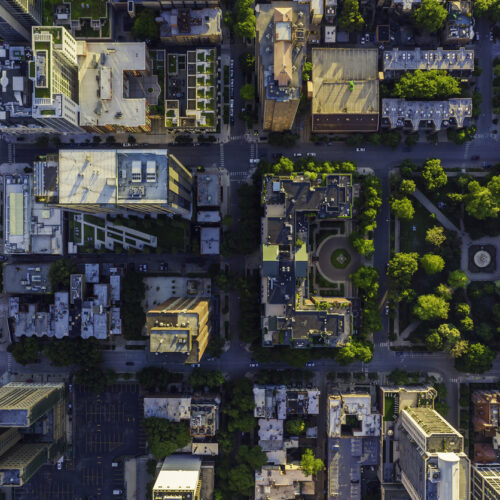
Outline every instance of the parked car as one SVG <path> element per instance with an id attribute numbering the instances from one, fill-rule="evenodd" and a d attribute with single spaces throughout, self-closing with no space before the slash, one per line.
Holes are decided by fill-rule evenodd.
<path id="1" fill-rule="evenodd" d="M 294 157 L 302 157 L 302 153 L 294 153 Z"/>
<path id="2" fill-rule="evenodd" d="M 306 156 L 312 157 L 316 157 L 316 153 L 314 152 L 310 152 L 306 154 L 308 155 Z"/>
<path id="3" fill-rule="evenodd" d="M 308 361 L 310 362 L 307 362 L 305 366 L 308 367 L 315 367 L 315 363 L 312 361 Z"/>
<path id="4" fill-rule="evenodd" d="M 358 147 L 360 148 L 356 148 L 356 152 L 364 152 L 367 150 L 363 147 L 364 148 Z"/>
<path id="5" fill-rule="evenodd" d="M 388 304 L 386 304 L 385 309 L 385 315 L 389 315 L 390 309 Z"/>

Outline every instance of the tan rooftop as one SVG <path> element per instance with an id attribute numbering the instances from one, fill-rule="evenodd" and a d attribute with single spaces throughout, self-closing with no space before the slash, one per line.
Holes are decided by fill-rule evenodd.
<path id="1" fill-rule="evenodd" d="M 292 75 L 292 53 L 293 49 L 291 40 L 292 22 L 293 12 L 291 8 L 276 8 L 274 11 L 275 32 L 274 55 L 274 78 L 278 83 L 279 86 L 287 86 L 291 83 Z"/>

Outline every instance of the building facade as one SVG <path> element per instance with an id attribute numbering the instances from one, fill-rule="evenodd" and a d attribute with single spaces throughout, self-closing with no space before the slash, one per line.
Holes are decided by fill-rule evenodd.
<path id="1" fill-rule="evenodd" d="M 482 465 L 478 464 L 474 464 L 471 469 L 472 477 L 471 483 L 472 485 L 471 500 L 497 500 L 500 496 L 500 464 Z"/>
<path id="2" fill-rule="evenodd" d="M 9 42 L 13 41 L 30 40 L 31 28 L 33 26 L 42 24 L 42 16 L 43 12 L 42 5 L 42 0 L 0 0 L 0 38 Z"/>
<path id="3" fill-rule="evenodd" d="M 0 388 L 0 486 L 21 487 L 45 464 L 56 461 L 64 450 L 66 434 L 66 406 L 64 394 L 64 384 L 10 383 Z"/>
<path id="4" fill-rule="evenodd" d="M 66 133 L 77 133 L 83 131 L 79 126 L 78 80 L 77 42 L 64 27 L 41 26 L 32 28 L 32 43 L 33 59 L 30 63 L 29 74 L 33 84 L 32 116 L 40 123 L 59 132 Z"/>

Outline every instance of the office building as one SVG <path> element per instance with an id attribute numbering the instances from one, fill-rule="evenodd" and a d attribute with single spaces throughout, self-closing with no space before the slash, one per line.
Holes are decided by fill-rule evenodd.
<path id="1" fill-rule="evenodd" d="M 38 25 L 42 24 L 42 0 L 0 0 L 0 38 L 8 42 L 18 42 L 24 40 L 29 42 L 31 35 L 31 30 L 32 26 Z"/>
<path id="2" fill-rule="evenodd" d="M 500 465 L 498 464 L 485 465 L 477 464 L 473 464 L 471 468 L 471 483 L 472 487 L 471 496 L 471 500 L 497 500 L 500 496 Z"/>
<path id="3" fill-rule="evenodd" d="M 32 476 L 44 465 L 48 463 L 54 463 L 64 451 L 66 432 L 66 412 L 64 394 L 64 384 L 10 383 L 0 388 L 0 486 L 19 487 L 27 483 Z"/>
<path id="4" fill-rule="evenodd" d="M 429 129 L 437 131 L 446 128 L 462 128 L 472 116 L 472 98 L 460 98 L 450 99 L 446 101 L 407 101 L 403 99 L 383 98 L 382 103 L 381 126 L 387 128 L 403 128 L 414 131 L 421 129 Z"/>
<path id="5" fill-rule="evenodd" d="M 144 42 L 126 43 L 127 42 L 114 43 L 77 41 L 79 77 L 80 126 L 88 132 L 107 133 L 115 131 L 128 132 L 149 132 L 151 128 L 151 121 L 149 117 L 149 105 L 157 105 L 161 90 L 157 75 L 150 74 L 152 69 L 147 46 Z"/>
<path id="6" fill-rule="evenodd" d="M 62 133 L 77 133 L 83 131 L 79 126 L 77 42 L 69 32 L 63 27 L 44 26 L 46 27 L 32 27 L 32 43 L 33 59 L 30 63 L 29 75 L 34 85 L 32 107 L 32 116 L 43 125 Z"/>
<path id="7" fill-rule="evenodd" d="M 63 248 L 62 227 L 63 223 L 61 210 L 54 207 L 48 207 L 33 199 L 33 177 L 30 173 L 23 175 L 8 175 L 4 177 L 4 254 L 63 254 Z"/>
<path id="8" fill-rule="evenodd" d="M 201 489 L 202 491 L 202 463 L 200 458 L 194 456 L 177 454 L 165 458 L 154 483 L 152 496 L 153 500 L 164 500 L 168 498 L 202 500 Z"/>
<path id="9" fill-rule="evenodd" d="M 306 55 L 306 39 L 308 30 L 310 5 L 296 2 L 273 2 L 269 4 L 257 4 L 255 9 L 256 13 L 256 40 L 255 45 L 256 57 L 257 84 L 261 103 L 262 125 L 263 130 L 278 131 L 291 130 L 299 104 L 302 82 L 302 70 Z"/>
<path id="10" fill-rule="evenodd" d="M 161 304 L 149 310 L 146 315 L 146 332 L 150 339 L 150 352 L 157 353 L 175 353 L 184 355 L 186 364 L 199 363 L 207 346 L 211 330 L 210 315 L 210 303 L 208 299 L 192 298 L 171 298 Z"/>
<path id="11" fill-rule="evenodd" d="M 365 492 L 364 488 L 368 480 L 365 473 L 378 465 L 380 452 L 381 414 L 372 411 L 371 396 L 367 394 L 343 394 L 330 395 L 327 400 L 328 419 L 327 423 L 328 449 L 327 475 L 328 479 L 328 492 L 325 498 L 333 500 L 343 498 L 354 500 L 360 500 Z"/>
<path id="12" fill-rule="evenodd" d="M 169 155 L 165 149 L 117 149 L 97 150 L 93 149 L 75 150 L 60 150 L 58 155 L 52 155 L 35 163 L 36 190 L 35 195 L 38 200 L 50 203 L 73 210 L 85 212 L 112 212 L 168 213 L 190 218 L 192 209 L 192 175 L 173 155 Z"/>
<path id="13" fill-rule="evenodd" d="M 313 267 L 312 256 L 316 250 L 315 245 L 310 244 L 309 231 L 315 221 L 324 220 L 340 221 L 350 219 L 352 215 L 352 180 L 349 174 L 327 175 L 321 185 L 299 174 L 293 178 L 266 176 L 263 181 L 262 192 L 262 203 L 264 207 L 264 215 L 261 222 L 262 241 L 261 300 L 264 305 L 264 315 L 262 319 L 263 346 L 288 345 L 297 348 L 342 346 L 347 342 L 352 330 L 352 304 L 348 299 L 340 297 L 323 297 L 316 293 L 311 293 L 309 283 L 310 272 Z"/>
<path id="14" fill-rule="evenodd" d="M 401 411 L 400 418 L 399 451 L 399 463 L 401 470 L 401 480 L 412 500 L 429 500 L 435 498 L 466 499 L 470 497 L 470 460 L 464 452 L 464 440 L 462 435 L 457 431 L 434 409 L 427 407 L 406 408 Z"/>
<path id="15" fill-rule="evenodd" d="M 174 8 L 170 10 L 162 10 L 159 15 L 161 19 L 160 26 L 160 36 L 162 41 L 169 44 L 190 45 L 219 44 L 222 40 L 222 12 L 220 8 L 213 8 L 193 9 L 188 7 L 186 8 Z"/>
<path id="16" fill-rule="evenodd" d="M 461 48 L 457 50 L 445 50 L 441 48 L 430 50 L 423 50 L 418 47 L 412 50 L 401 50 L 397 47 L 383 52 L 383 69 L 385 78 L 396 77 L 400 76 L 408 71 L 419 70 L 445 70 L 453 74 L 470 74 L 474 69 L 474 50 Z"/>
<path id="17" fill-rule="evenodd" d="M 379 90 L 378 67 L 378 49 L 334 48 L 312 48 L 312 132 L 317 133 L 377 132 L 379 123 Z"/>
<path id="18" fill-rule="evenodd" d="M 33 95 L 32 82 L 28 77 L 28 63 L 27 58 L 31 49 L 22 45 L 14 45 L 4 42 L 0 47 L 0 132 L 10 134 L 21 134 L 40 133 L 45 129 L 32 115 L 32 101 Z"/>

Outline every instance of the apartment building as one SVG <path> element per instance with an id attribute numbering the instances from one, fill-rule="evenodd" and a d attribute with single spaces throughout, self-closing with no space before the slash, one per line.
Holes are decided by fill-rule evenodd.
<path id="1" fill-rule="evenodd" d="M 401 425 L 399 443 L 401 475 L 401 480 L 412 500 L 426 500 L 434 498 L 470 498 L 470 460 L 464 452 L 463 436 L 457 431 L 435 410 L 431 408 L 422 407 L 403 409 L 401 413 Z"/>
<path id="2" fill-rule="evenodd" d="M 61 455 L 64 450 L 66 435 L 66 406 L 64 392 L 64 384 L 47 383 L 43 384 L 11 382 L 0 388 L 0 486 L 5 487 L 22 487 L 43 465 L 55 462 Z"/>
<path id="3" fill-rule="evenodd" d="M 472 421 L 474 434 L 474 462 L 478 464 L 496 464 L 500 463 L 500 424 L 499 420 L 500 402 L 500 391 L 494 390 L 477 390 L 472 393 L 471 397 L 473 412 L 473 417 Z"/>
<path id="4" fill-rule="evenodd" d="M 471 468 L 471 500 L 497 500 L 500 496 L 500 466 L 498 463 L 489 465 L 473 464 Z"/>
<path id="5" fill-rule="evenodd" d="M 0 0 L 0 38 L 8 42 L 18 42 L 22 40 L 29 41 L 30 39 L 32 26 L 38 25 L 42 24 L 42 17 L 43 13 L 42 0 Z"/>
<path id="6" fill-rule="evenodd" d="M 33 82 L 32 116 L 40 123 L 59 132 L 77 133 L 83 131 L 79 126 L 77 41 L 64 27 L 41 26 L 32 28 L 32 45 L 33 59 L 30 63 L 29 70 L 29 75 Z"/>
<path id="7" fill-rule="evenodd" d="M 462 128 L 472 116 L 472 98 L 460 98 L 450 99 L 446 101 L 407 101 L 403 99 L 383 98 L 382 102 L 381 125 L 386 128 L 403 128 L 414 131 L 421 129 L 429 129 L 437 131 L 450 127 L 455 128 Z"/>
<path id="8" fill-rule="evenodd" d="M 167 353 L 185 355 L 185 364 L 194 364 L 199 363 L 207 346 L 211 332 L 210 313 L 210 303 L 209 299 L 191 298 L 171 298 L 149 310 L 146 315 L 146 332 L 150 339 L 150 353 Z"/>
<path id="9" fill-rule="evenodd" d="M 84 212 L 125 213 L 129 212 L 146 213 L 168 213 L 190 218 L 192 211 L 192 175 L 176 158 L 164 149 L 116 149 L 98 150 L 90 149 L 78 150 L 60 150 L 58 155 L 52 155 L 35 162 L 35 196 L 37 200 L 74 210 Z"/>
<path id="10" fill-rule="evenodd" d="M 348 299 L 341 297 L 323 297 L 310 291 L 309 282 L 315 245 L 310 244 L 309 232 L 313 223 L 318 220 L 340 221 L 350 219 L 352 215 L 352 180 L 350 174 L 335 174 L 326 176 L 322 185 L 299 174 L 293 178 L 266 176 L 263 181 L 262 192 L 262 203 L 264 207 L 264 215 L 261 222 L 262 243 L 261 300 L 264 305 L 264 314 L 262 318 L 262 341 L 264 346 L 289 345 L 296 348 L 341 346 L 347 342 L 352 330 L 352 304 Z"/>
<path id="11" fill-rule="evenodd" d="M 149 117 L 149 105 L 157 105 L 161 90 L 157 75 L 152 75 L 152 68 L 147 45 L 143 42 L 124 42 L 114 43 L 77 41 L 77 55 L 79 71 L 79 88 L 80 126 L 88 132 L 105 133 L 118 131 L 135 133 L 151 131 L 151 121 Z"/>
<path id="12" fill-rule="evenodd" d="M 256 4 L 256 65 L 258 88 L 261 105 L 261 112 L 263 119 L 262 129 L 273 131 L 283 131 L 290 130 L 293 124 L 299 103 L 302 84 L 302 70 L 306 55 L 306 40 L 308 31 L 310 6 L 304 3 L 292 2 L 273 2 L 269 4 Z"/>
<path id="13" fill-rule="evenodd" d="M 160 37 L 162 41 L 169 44 L 190 45 L 219 44 L 222 40 L 222 12 L 220 8 L 212 8 L 194 9 L 187 7 L 182 8 L 174 8 L 170 10 L 162 10 L 159 15 L 161 19 L 160 26 Z"/>

